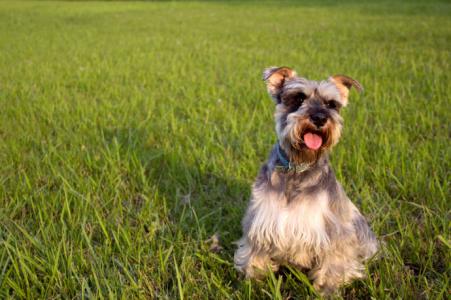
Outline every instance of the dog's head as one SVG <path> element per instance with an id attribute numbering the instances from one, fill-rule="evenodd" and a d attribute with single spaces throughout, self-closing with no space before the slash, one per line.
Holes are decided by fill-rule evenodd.
<path id="1" fill-rule="evenodd" d="M 265 70 L 263 75 L 269 93 L 276 104 L 276 131 L 282 147 L 294 162 L 316 161 L 324 153 L 330 150 L 339 141 L 343 121 L 340 115 L 340 109 L 348 104 L 349 89 L 354 86 L 359 92 L 363 88 L 356 80 L 344 75 L 335 75 L 324 81 L 313 81 L 297 76 L 295 71 L 286 67 L 273 67 Z"/>

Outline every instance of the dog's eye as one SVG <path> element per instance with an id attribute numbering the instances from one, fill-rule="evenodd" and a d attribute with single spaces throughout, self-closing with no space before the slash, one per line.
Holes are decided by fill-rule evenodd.
<path id="1" fill-rule="evenodd" d="M 296 95 L 296 100 L 299 105 L 302 105 L 303 102 L 307 97 L 304 93 L 300 92 L 300 93 Z"/>
<path id="2" fill-rule="evenodd" d="M 285 105 L 287 107 L 291 110 L 289 111 L 296 111 L 302 105 L 304 100 L 307 98 L 305 94 L 301 92 L 297 93 L 295 93 L 286 95 L 282 95 L 282 101 Z"/>
<path id="3" fill-rule="evenodd" d="M 328 101 L 326 105 L 328 107 L 326 108 L 333 109 L 337 110 L 339 108 L 339 104 L 334 100 L 329 100 L 331 101 Z"/>

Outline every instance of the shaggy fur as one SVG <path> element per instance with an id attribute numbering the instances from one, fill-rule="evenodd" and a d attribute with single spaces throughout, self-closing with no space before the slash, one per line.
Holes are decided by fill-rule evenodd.
<path id="1" fill-rule="evenodd" d="M 302 270 L 309 269 L 309 275 L 316 289 L 323 294 L 331 294 L 341 285 L 364 276 L 364 267 L 363 262 L 374 255 L 378 248 L 378 243 L 366 221 L 354 204 L 349 200 L 330 167 L 328 156 L 329 151 L 339 140 L 343 121 L 339 113 L 340 108 L 347 105 L 349 89 L 353 86 L 360 90 L 362 86 L 356 81 L 344 75 L 334 76 L 325 81 L 317 82 L 298 77 L 293 70 L 284 67 L 265 69 L 264 76 L 268 90 L 276 104 L 275 121 L 279 144 L 274 146 L 268 160 L 263 166 L 253 186 L 250 203 L 242 223 L 243 235 L 238 244 L 234 259 L 236 268 L 250 278 L 261 278 L 269 269 L 276 271 L 281 264 L 290 264 Z M 284 170 L 277 167 L 283 164 L 277 146 L 284 151 L 291 164 L 308 164 L 309 168 L 301 173 L 290 169 Z M 302 136 L 310 131 L 321 136 L 323 141 L 321 148 L 314 150 L 307 148 Z M 319 125 L 313 121 L 318 114 L 327 119 L 324 124 Z"/>

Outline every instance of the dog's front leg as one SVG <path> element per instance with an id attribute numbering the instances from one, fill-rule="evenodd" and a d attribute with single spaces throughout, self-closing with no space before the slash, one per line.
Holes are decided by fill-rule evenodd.
<path id="1" fill-rule="evenodd" d="M 264 251 L 255 249 L 250 241 L 246 237 L 242 237 L 237 243 L 238 244 L 238 248 L 235 253 L 234 257 L 234 261 L 236 269 L 244 273 L 246 278 L 250 278 L 261 279 L 269 271 L 278 271 L 279 266 L 276 262 L 272 260 L 268 253 Z"/>
<path id="2" fill-rule="evenodd" d="M 324 252 L 318 262 L 318 265 L 310 271 L 309 276 L 313 281 L 314 288 L 322 294 L 327 295 L 333 293 L 341 286 L 350 282 L 355 279 L 360 279 L 365 277 L 365 266 L 359 261 L 357 251 L 358 247 L 353 244 L 352 240 L 346 239 L 341 242 L 334 243 L 334 245 Z"/>

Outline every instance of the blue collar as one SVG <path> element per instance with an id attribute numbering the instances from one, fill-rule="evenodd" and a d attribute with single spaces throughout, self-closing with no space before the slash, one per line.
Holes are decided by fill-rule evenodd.
<path id="1" fill-rule="evenodd" d="M 278 142 L 277 141 L 276 148 L 278 160 L 281 164 L 282 165 L 276 165 L 275 168 L 284 171 L 295 171 L 295 173 L 301 173 L 306 171 L 314 164 L 312 163 L 305 163 L 297 164 L 290 162 L 288 157 L 284 150 L 280 147 L 280 143 Z"/>
<path id="2" fill-rule="evenodd" d="M 289 168 L 290 164 L 289 160 L 284 150 L 280 147 L 280 143 L 278 142 L 277 141 L 276 147 L 278 159 L 284 168 Z"/>

